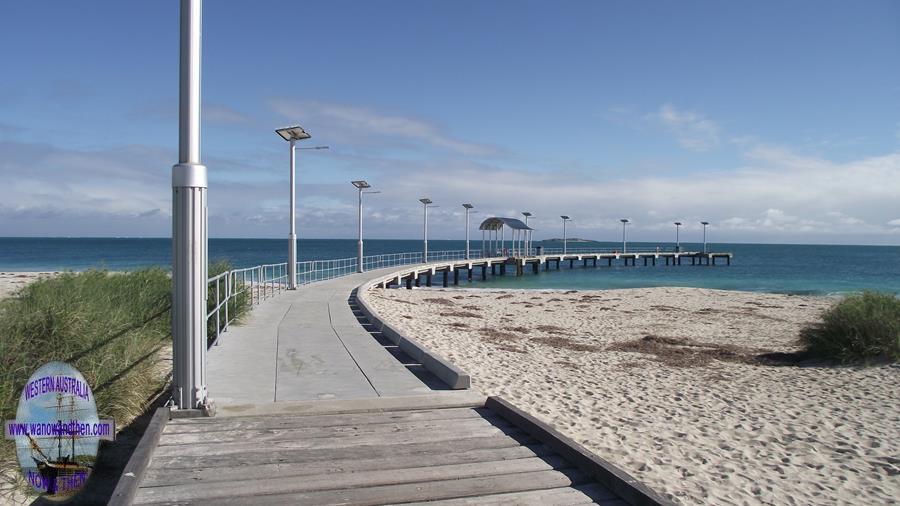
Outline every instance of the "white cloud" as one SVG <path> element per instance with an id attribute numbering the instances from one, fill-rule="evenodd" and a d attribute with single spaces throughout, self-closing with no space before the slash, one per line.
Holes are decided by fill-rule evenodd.
<path id="1" fill-rule="evenodd" d="M 336 132 L 355 142 L 363 142 L 367 139 L 379 138 L 393 144 L 406 142 L 438 149 L 465 156 L 490 156 L 498 153 L 498 149 L 490 146 L 468 142 L 455 138 L 445 133 L 433 123 L 405 116 L 380 113 L 369 108 L 312 101 L 297 101 L 286 99 L 272 99 L 271 106 L 274 111 L 288 119 L 301 118 L 318 125 L 320 129 Z"/>
<path id="2" fill-rule="evenodd" d="M 657 121 L 673 134 L 678 142 L 687 149 L 699 152 L 707 151 L 719 145 L 719 126 L 713 121 L 696 112 L 685 110 L 680 110 L 670 104 L 664 104 L 652 118 Z"/>
<path id="3" fill-rule="evenodd" d="M 887 225 L 896 227 L 900 227 L 900 218 L 896 219 L 894 219 L 887 222 Z"/>

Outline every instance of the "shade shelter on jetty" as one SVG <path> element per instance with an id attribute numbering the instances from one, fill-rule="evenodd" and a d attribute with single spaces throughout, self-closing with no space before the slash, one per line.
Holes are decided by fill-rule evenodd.
<path id="1" fill-rule="evenodd" d="M 489 257 L 530 256 L 533 229 L 518 219 L 498 217 L 491 217 L 484 220 L 479 227 L 482 232 L 482 256 Z M 509 228 L 510 248 L 506 246 L 505 230 Z"/>

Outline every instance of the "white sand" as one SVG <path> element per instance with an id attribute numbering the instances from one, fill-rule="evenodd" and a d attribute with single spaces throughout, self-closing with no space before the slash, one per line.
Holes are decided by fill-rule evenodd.
<path id="1" fill-rule="evenodd" d="M 453 290 L 378 290 L 366 296 L 382 316 L 471 374 L 475 387 L 490 395 L 501 395 L 541 418 L 672 499 L 685 504 L 888 504 L 900 497 L 900 368 L 891 365 L 865 368 L 833 367 L 804 363 L 804 367 L 748 364 L 761 351 L 796 351 L 798 331 L 834 301 L 830 299 L 683 288 L 656 288 L 584 292 Z M 643 352 L 608 350 L 609 345 L 635 349 L 630 344 L 649 335 L 671 339 L 643 342 Z M 709 343 L 709 348 L 676 344 Z"/>
<path id="2" fill-rule="evenodd" d="M 7 297 L 11 295 L 15 292 L 29 283 L 42 277 L 54 276 L 59 272 L 0 272 L 0 298 Z"/>

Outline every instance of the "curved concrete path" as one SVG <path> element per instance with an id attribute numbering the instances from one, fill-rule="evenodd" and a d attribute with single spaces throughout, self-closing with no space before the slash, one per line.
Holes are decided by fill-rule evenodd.
<path id="1" fill-rule="evenodd" d="M 209 350 L 207 376 L 210 395 L 220 405 L 327 399 L 355 399 L 423 394 L 433 390 L 392 353 L 394 346 L 381 344 L 360 322 L 349 303 L 353 289 L 371 279 L 390 274 L 396 267 L 304 285 L 293 291 L 284 292 L 254 307 L 246 321 L 238 325 L 232 324 L 219 340 L 219 344 Z"/>

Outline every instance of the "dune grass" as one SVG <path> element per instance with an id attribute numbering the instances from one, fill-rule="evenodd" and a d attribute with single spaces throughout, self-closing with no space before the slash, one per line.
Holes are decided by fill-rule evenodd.
<path id="1" fill-rule="evenodd" d="M 867 291 L 860 294 L 847 296 L 823 314 L 822 321 L 807 327 L 801 333 L 801 340 L 806 346 L 811 355 L 835 359 L 845 363 L 880 361 L 900 362 L 900 299 L 892 294 Z"/>
<path id="2" fill-rule="evenodd" d="M 117 427 L 123 427 L 145 410 L 149 402 L 165 389 L 171 375 L 171 343 L 170 324 L 171 282 L 168 272 L 161 269 L 147 269 L 126 273 L 113 273 L 97 270 L 64 274 L 30 283 L 10 298 L 0 299 L 0 416 L 5 420 L 14 419 L 22 388 L 33 371 L 44 363 L 55 360 L 67 362 L 78 369 L 92 387 L 100 418 L 115 418 Z M 13 441 L 3 440 L 0 450 L 0 503 L 4 492 L 22 491 Z M 230 307 L 231 314 L 239 317 L 249 310 L 249 300 L 237 299 Z M 210 273 L 231 269 L 227 263 L 220 262 L 210 266 Z"/>

